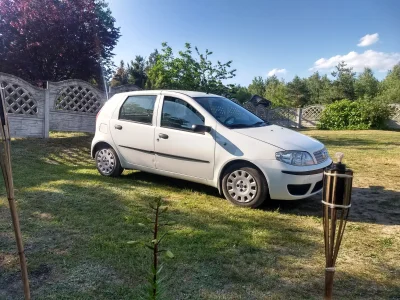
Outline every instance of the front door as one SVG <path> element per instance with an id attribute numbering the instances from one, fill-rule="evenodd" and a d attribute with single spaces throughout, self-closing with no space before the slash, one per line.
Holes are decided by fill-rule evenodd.
<path id="1" fill-rule="evenodd" d="M 196 133 L 192 131 L 192 125 L 211 125 L 215 129 L 215 124 L 212 119 L 207 121 L 203 115 L 185 100 L 176 97 L 164 96 L 161 110 L 160 124 L 155 130 L 155 138 L 156 168 L 161 170 L 193 177 L 208 179 L 213 179 L 214 157 L 215 141 L 213 137 L 214 130 L 210 133 Z"/>
<path id="2" fill-rule="evenodd" d="M 155 118 L 153 122 L 154 109 L 157 97 L 156 95 L 136 95 L 132 96 L 129 96 L 122 104 L 118 112 L 115 112 L 113 117 L 110 122 L 110 126 L 113 139 L 118 148 L 119 153 L 120 153 L 125 161 L 132 165 L 142 166 L 151 168 L 155 168 L 154 155 L 154 146 Z"/>

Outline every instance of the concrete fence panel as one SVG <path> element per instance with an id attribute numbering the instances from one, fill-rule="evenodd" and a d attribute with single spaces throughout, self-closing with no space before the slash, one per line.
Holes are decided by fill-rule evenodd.
<path id="1" fill-rule="evenodd" d="M 101 91 L 84 81 L 78 80 L 68 80 L 60 82 L 49 82 L 48 85 L 49 109 L 49 130 L 67 131 L 95 132 L 95 127 L 96 115 L 106 101 L 105 94 Z"/>
<path id="2" fill-rule="evenodd" d="M 316 127 L 319 120 L 324 109 L 324 106 L 320 105 L 311 105 L 313 106 L 308 106 L 301 109 L 302 110 L 301 125 L 303 127 Z"/>
<path id="3" fill-rule="evenodd" d="M 45 90 L 34 86 L 23 80 L 15 76 L 3 73 L 0 73 L 0 82 L 1 86 L 4 90 L 6 108 L 10 124 L 10 135 L 13 137 L 45 137 L 45 132 L 44 120 L 45 118 Z"/>
<path id="4" fill-rule="evenodd" d="M 391 104 L 390 106 L 392 109 L 392 113 L 391 117 L 388 121 L 387 124 L 389 128 L 398 129 L 400 129 L 400 104 Z"/>

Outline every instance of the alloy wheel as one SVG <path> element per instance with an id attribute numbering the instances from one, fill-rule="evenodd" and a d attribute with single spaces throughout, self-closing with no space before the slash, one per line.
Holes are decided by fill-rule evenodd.
<path id="1" fill-rule="evenodd" d="M 249 202 L 254 199 L 257 193 L 258 189 L 257 183 L 251 174 L 242 170 L 238 170 L 231 173 L 228 178 L 226 184 L 229 195 L 236 201 L 244 203 Z"/>
<path id="2" fill-rule="evenodd" d="M 116 161 L 113 153 L 108 149 L 103 149 L 98 152 L 96 159 L 97 165 L 99 169 L 102 173 L 106 175 L 111 174 L 114 170 L 116 166 Z"/>

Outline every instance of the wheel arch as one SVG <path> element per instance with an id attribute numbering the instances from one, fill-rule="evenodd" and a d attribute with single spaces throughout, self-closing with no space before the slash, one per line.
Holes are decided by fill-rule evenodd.
<path id="1" fill-rule="evenodd" d="M 217 187 L 220 195 L 222 195 L 222 180 L 226 170 L 231 166 L 235 164 L 244 164 L 255 168 L 256 169 L 263 175 L 267 182 L 268 186 L 268 194 L 270 190 L 269 179 L 267 175 L 259 166 L 254 163 L 247 160 L 241 159 L 236 159 L 234 160 L 228 161 L 222 168 L 218 176 L 218 180 Z"/>
<path id="2" fill-rule="evenodd" d="M 114 147 L 113 147 L 108 143 L 104 141 L 100 141 L 96 143 L 92 148 L 91 153 L 91 157 L 94 158 L 96 153 L 100 148 L 104 146 L 109 147 L 113 149 L 115 151 Z M 116 151 L 117 155 L 119 154 Z"/>

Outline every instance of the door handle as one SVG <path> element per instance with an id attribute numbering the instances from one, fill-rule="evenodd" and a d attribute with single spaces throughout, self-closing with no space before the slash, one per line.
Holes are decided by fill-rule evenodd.
<path id="1" fill-rule="evenodd" d="M 122 129 L 122 126 L 120 125 L 115 125 L 115 127 L 114 125 L 115 129 L 120 130 Z"/>
<path id="2" fill-rule="evenodd" d="M 167 134 L 159 133 L 158 137 L 159 135 L 159 138 L 165 139 L 168 139 L 169 136 Z"/>

